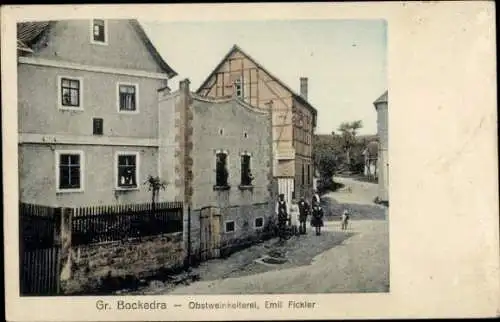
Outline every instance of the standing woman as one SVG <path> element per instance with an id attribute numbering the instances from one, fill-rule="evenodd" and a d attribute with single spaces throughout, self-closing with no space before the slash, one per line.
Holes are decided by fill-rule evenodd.
<path id="1" fill-rule="evenodd" d="M 280 194 L 279 197 L 278 201 L 276 205 L 275 211 L 278 218 L 278 232 L 280 241 L 284 239 L 285 239 L 286 227 L 286 223 L 288 220 L 288 213 L 286 201 L 284 199 L 284 194 Z"/>
<path id="2" fill-rule="evenodd" d="M 316 190 L 315 192 L 312 199 L 312 205 L 313 209 L 316 205 L 319 206 L 320 204 L 320 199 L 319 195 Z"/>
<path id="3" fill-rule="evenodd" d="M 299 226 L 300 208 L 295 199 L 293 199 L 290 208 L 290 214 L 289 219 L 291 231 L 291 234 L 295 236 L 299 234 Z"/>
<path id="4" fill-rule="evenodd" d="M 316 233 L 317 236 L 321 235 L 321 228 L 324 224 L 323 223 L 323 209 L 318 205 L 320 204 L 316 204 L 313 208 L 312 212 L 311 225 L 316 228 L 315 229 Z"/>

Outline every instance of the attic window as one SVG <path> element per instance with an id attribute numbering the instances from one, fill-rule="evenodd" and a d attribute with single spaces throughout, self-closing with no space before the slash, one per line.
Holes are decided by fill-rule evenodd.
<path id="1" fill-rule="evenodd" d="M 95 43 L 102 44 L 106 44 L 107 42 L 107 25 L 105 20 L 99 19 L 93 19 L 92 22 L 92 42 Z"/>
<path id="2" fill-rule="evenodd" d="M 236 79 L 234 82 L 235 92 L 236 96 L 240 98 L 244 97 L 243 96 L 243 89 L 241 79 Z"/>

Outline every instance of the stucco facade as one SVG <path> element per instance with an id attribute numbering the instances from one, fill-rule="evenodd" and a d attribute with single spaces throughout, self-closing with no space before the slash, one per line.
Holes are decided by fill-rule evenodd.
<path id="1" fill-rule="evenodd" d="M 285 198 L 290 202 L 293 195 L 297 197 L 304 196 L 310 198 L 312 194 L 313 180 L 312 140 L 316 124 L 316 111 L 307 101 L 307 78 L 301 78 L 301 95 L 298 95 L 292 90 L 239 48 L 235 45 L 196 92 L 203 97 L 220 98 L 237 96 L 250 105 L 263 110 L 271 109 L 272 117 L 273 176 L 280 192 L 285 194 Z"/>
<path id="2" fill-rule="evenodd" d="M 27 23 L 18 25 L 18 38 L 30 46 L 30 51 L 18 51 L 18 108 L 20 199 L 24 202 L 44 205 L 73 207 L 94 205 L 144 203 L 150 201 L 150 193 L 143 184 L 148 175 L 157 176 L 160 171 L 160 152 L 166 138 L 160 136 L 158 100 L 158 89 L 166 88 L 168 79 L 177 74 L 159 57 L 136 20 L 103 20 L 103 41 L 97 44 L 93 40 L 92 28 L 94 20 L 70 20 L 44 23 Z M 79 178 L 76 186 L 69 189 L 61 189 L 61 154 L 68 153 L 79 156 L 78 165 L 75 175 Z M 134 186 L 125 188 L 120 186 L 118 158 L 124 155 L 132 155 L 135 163 Z M 168 183 L 166 191 L 160 191 L 159 200 L 172 200 L 178 196 L 173 182 L 174 170 L 162 172 Z M 123 110 L 121 88 L 133 89 L 133 110 Z M 65 88 L 70 80 L 74 87 L 70 89 Z M 71 97 L 62 97 L 69 92 Z M 100 129 L 97 133 L 96 123 Z"/>
<path id="3" fill-rule="evenodd" d="M 379 140 L 378 165 L 377 164 L 378 174 L 378 195 L 379 201 L 385 202 L 389 202 L 389 170 L 388 147 L 388 92 L 386 91 L 382 96 L 377 99 L 374 103 L 377 113 L 377 129 Z"/>
<path id="4" fill-rule="evenodd" d="M 164 95 L 160 102 L 161 115 L 171 112 L 176 112 L 176 141 L 188 143 L 177 145 L 175 156 L 183 162 L 175 162 L 179 181 L 185 184 L 183 192 L 191 213 L 185 216 L 186 236 L 190 236 L 190 249 L 193 254 L 198 253 L 200 245 L 201 212 L 202 208 L 213 207 L 219 209 L 221 217 L 219 224 L 221 243 L 233 243 L 235 239 L 240 239 L 255 235 L 261 227 L 253 227 L 257 218 L 262 218 L 263 226 L 273 214 L 272 209 L 273 192 L 272 179 L 272 152 L 271 115 L 269 111 L 255 108 L 236 98 L 214 99 L 199 96 L 190 92 L 188 79 L 180 83 L 178 92 Z M 221 153 L 226 155 L 227 185 L 217 186 L 217 155 Z M 250 185 L 242 181 L 242 156 L 250 156 L 250 167 L 253 178 Z M 226 231 L 225 224 L 231 221 L 234 225 L 234 231 Z"/>

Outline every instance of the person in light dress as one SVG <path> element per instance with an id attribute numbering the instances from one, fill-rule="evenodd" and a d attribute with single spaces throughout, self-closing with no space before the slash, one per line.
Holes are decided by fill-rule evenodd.
<path id="1" fill-rule="evenodd" d="M 296 200 L 294 199 L 293 199 L 290 206 L 289 225 L 291 230 L 291 234 L 294 235 L 298 235 L 299 233 L 299 221 L 300 211 L 299 206 Z"/>

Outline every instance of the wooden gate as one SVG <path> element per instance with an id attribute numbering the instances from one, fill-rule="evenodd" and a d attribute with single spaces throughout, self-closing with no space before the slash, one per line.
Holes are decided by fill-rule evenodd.
<path id="1" fill-rule="evenodd" d="M 25 249 L 22 253 L 21 266 L 22 264 L 20 283 L 21 295 L 28 296 L 42 296 L 55 295 L 59 294 L 59 265 L 60 247 L 50 247 L 30 250 Z"/>
<path id="2" fill-rule="evenodd" d="M 59 277 L 60 269 L 59 265 L 60 247 L 57 242 L 57 228 L 60 221 L 60 216 L 57 208 L 34 205 L 21 203 L 19 207 L 19 216 L 20 242 L 19 246 L 20 290 L 20 295 L 29 296 L 36 296 L 59 295 Z"/>
<path id="3" fill-rule="evenodd" d="M 200 258 L 202 261 L 210 259 L 220 257 L 221 237 L 221 218 L 220 209 L 215 207 L 206 207 L 201 209 L 200 214 Z"/>

